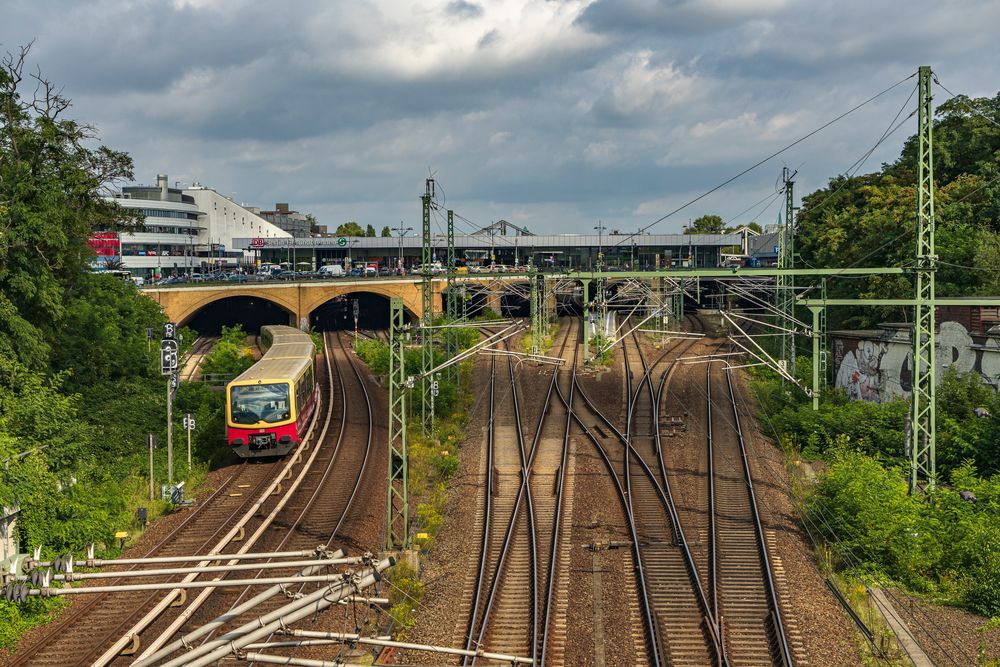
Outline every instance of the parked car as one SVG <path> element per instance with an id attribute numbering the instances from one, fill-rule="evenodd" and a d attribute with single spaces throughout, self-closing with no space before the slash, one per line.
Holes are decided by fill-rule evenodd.
<path id="1" fill-rule="evenodd" d="M 364 269 L 360 267 L 355 267 L 357 268 L 352 268 L 349 274 L 352 277 L 363 277 L 364 273 Z"/>
<path id="2" fill-rule="evenodd" d="M 248 281 L 248 276 L 244 274 L 238 273 L 233 273 L 226 278 L 227 282 L 244 283 Z"/>
<path id="3" fill-rule="evenodd" d="M 339 264 L 329 264 L 321 267 L 318 272 L 319 276 L 325 278 L 340 277 L 344 277 L 344 268 Z"/>

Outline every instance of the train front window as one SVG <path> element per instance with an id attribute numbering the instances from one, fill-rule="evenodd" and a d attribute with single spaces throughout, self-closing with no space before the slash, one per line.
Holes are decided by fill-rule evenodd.
<path id="1" fill-rule="evenodd" d="M 289 384 L 285 383 L 264 384 L 235 386 L 230 388 L 231 413 L 233 422 L 239 424 L 275 423 L 289 419 L 290 415 Z"/>

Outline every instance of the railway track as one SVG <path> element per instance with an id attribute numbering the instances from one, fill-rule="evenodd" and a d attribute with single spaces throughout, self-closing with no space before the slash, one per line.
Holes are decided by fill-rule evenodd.
<path id="1" fill-rule="evenodd" d="M 141 644 L 141 636 L 173 606 L 186 600 L 187 594 L 174 589 L 165 595 L 161 592 L 122 592 L 95 594 L 93 599 L 76 601 L 48 630 L 44 638 L 24 647 L 12 656 L 9 665 L 106 665 L 117 661 L 128 665 Z M 265 508 L 279 506 L 288 500 L 280 492 L 282 485 L 281 478 L 303 473 L 308 465 L 291 458 L 267 462 L 247 461 L 213 494 L 199 503 L 197 508 L 164 538 L 142 555 L 155 556 L 247 551 L 255 544 L 260 533 L 274 518 Z M 322 389 L 314 419 L 305 437 L 306 447 L 317 440 L 331 417 L 331 394 L 335 380 L 326 355 L 323 356 L 327 363 L 328 386 Z M 196 579 L 196 575 L 148 578 L 149 584 Z M 327 416 L 319 418 L 325 402 Z"/>
<path id="2" fill-rule="evenodd" d="M 731 665 L 793 665 L 793 657 L 785 631 L 756 500 L 737 404 L 730 372 L 709 363 L 706 372 L 706 398 L 709 408 L 709 430 L 712 486 L 714 517 L 712 522 L 717 550 L 715 566 L 717 573 L 718 618 Z M 722 392 L 713 392 L 713 383 L 725 386 Z"/>
<path id="3" fill-rule="evenodd" d="M 592 431 L 586 431 L 613 478 L 625 517 L 634 566 L 634 575 L 629 582 L 635 601 L 633 613 L 645 632 L 633 632 L 637 661 L 652 664 L 691 665 L 723 664 L 724 658 L 718 636 L 718 629 L 711 616 L 687 538 L 678 519 L 672 491 L 663 468 L 659 409 L 666 384 L 674 368 L 673 362 L 660 376 L 660 381 L 654 391 L 653 369 L 662 361 L 674 361 L 694 343 L 685 342 L 664 353 L 652 364 L 647 363 L 636 335 L 623 342 L 627 399 L 624 431 L 618 428 L 594 403 L 581 386 L 579 392 L 586 408 L 604 424 L 621 446 L 616 449 L 601 441 Z M 701 329 L 699 321 L 691 318 L 688 328 Z"/>
<path id="4" fill-rule="evenodd" d="M 305 474 L 301 485 L 259 542 L 256 549 L 266 551 L 297 551 L 321 547 L 329 550 L 358 546 L 352 542 L 344 540 L 341 531 L 352 516 L 355 501 L 363 484 L 373 452 L 374 412 L 367 385 L 340 333 L 327 333 L 324 338 L 328 356 L 333 359 L 339 380 L 332 403 L 339 404 L 339 426 L 324 432 L 316 460 Z M 206 623 L 223 614 L 229 614 L 251 595 L 251 586 L 241 589 L 219 589 L 202 608 L 187 611 L 182 618 L 159 630 L 159 634 L 142 656 L 148 658 L 156 648 L 165 647 L 161 653 L 167 654 L 186 645 L 199 645 L 226 631 L 228 625 L 219 625 L 209 632 L 197 631 Z M 276 596 L 254 607 L 253 615 L 267 614 L 288 600 L 283 596 Z M 262 570 L 255 574 L 241 573 L 238 578 L 256 578 L 262 576 L 294 575 L 297 570 Z M 303 586 L 289 585 L 288 594 L 295 595 L 302 592 Z M 238 625 L 242 622 L 237 616 L 229 625 Z M 180 631 L 182 637 L 167 644 Z M 356 401 L 361 404 L 348 409 Z"/>
<path id="5" fill-rule="evenodd" d="M 524 436 L 520 403 L 512 358 L 508 357 L 506 372 L 497 372 L 496 357 L 491 361 L 490 400 L 491 410 L 487 437 L 486 468 L 480 556 L 465 641 L 467 648 L 486 647 L 494 651 L 532 657 L 536 664 L 559 664 L 564 650 L 566 631 L 565 595 L 559 596 L 567 584 L 569 556 L 563 515 L 571 510 L 572 474 L 566 471 L 571 465 L 569 415 L 553 397 L 558 383 L 566 381 L 558 368 L 552 373 L 530 444 Z M 565 357 L 567 344 L 571 338 L 574 364 L 578 329 L 575 324 L 567 327 L 560 345 L 560 356 Z M 511 409 L 501 408 L 509 394 Z M 476 664 L 475 657 L 462 664 Z"/>
<path id="6" fill-rule="evenodd" d="M 181 381 L 192 381 L 197 380 L 200 376 L 200 367 L 204 358 L 213 348 L 218 341 L 220 337 L 216 336 L 200 336 L 194 343 L 186 356 L 185 356 L 180 375 Z"/>

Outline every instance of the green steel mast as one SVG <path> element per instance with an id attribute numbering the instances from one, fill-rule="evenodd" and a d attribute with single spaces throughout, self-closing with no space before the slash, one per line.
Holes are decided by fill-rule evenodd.
<path id="1" fill-rule="evenodd" d="M 933 488 L 936 480 L 935 345 L 935 274 L 937 259 L 934 240 L 935 228 L 932 136 L 933 114 L 931 89 L 932 75 L 930 66 L 920 66 L 918 74 L 918 204 L 916 226 L 915 289 L 913 347 L 913 383 L 910 420 L 910 448 L 911 460 L 910 491 L 916 491 L 921 481 L 926 481 L 928 488 Z"/>
<path id="2" fill-rule="evenodd" d="M 432 238 L 430 221 L 432 201 L 435 195 L 435 180 L 428 178 L 425 182 L 425 192 L 422 198 L 422 263 L 420 268 L 422 295 L 421 338 L 421 370 L 422 378 L 420 382 L 422 428 L 425 434 L 429 434 L 432 428 L 431 385 L 432 379 L 427 372 L 433 368 L 433 336 L 431 327 L 433 323 Z"/>
<path id="3" fill-rule="evenodd" d="M 389 464 L 388 469 L 386 546 L 388 550 L 408 548 L 409 544 L 408 501 L 408 461 L 406 419 L 404 345 L 404 332 L 405 318 L 402 298 L 395 297 L 390 299 L 389 356 L 389 425 L 388 434 Z"/>

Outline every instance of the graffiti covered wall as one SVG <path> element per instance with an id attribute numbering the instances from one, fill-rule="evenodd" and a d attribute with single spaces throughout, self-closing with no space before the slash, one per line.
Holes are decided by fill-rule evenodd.
<path id="1" fill-rule="evenodd" d="M 912 356 L 911 327 L 907 325 L 883 325 L 882 330 L 832 332 L 834 385 L 845 390 L 852 399 L 882 402 L 908 397 L 912 387 Z M 1000 385 L 1000 327 L 994 327 L 981 335 L 972 335 L 962 323 L 951 321 L 940 322 L 936 338 L 937 379 L 939 383 L 946 370 L 953 368 L 962 373 L 975 372 L 980 374 L 986 382 L 996 388 Z"/>

